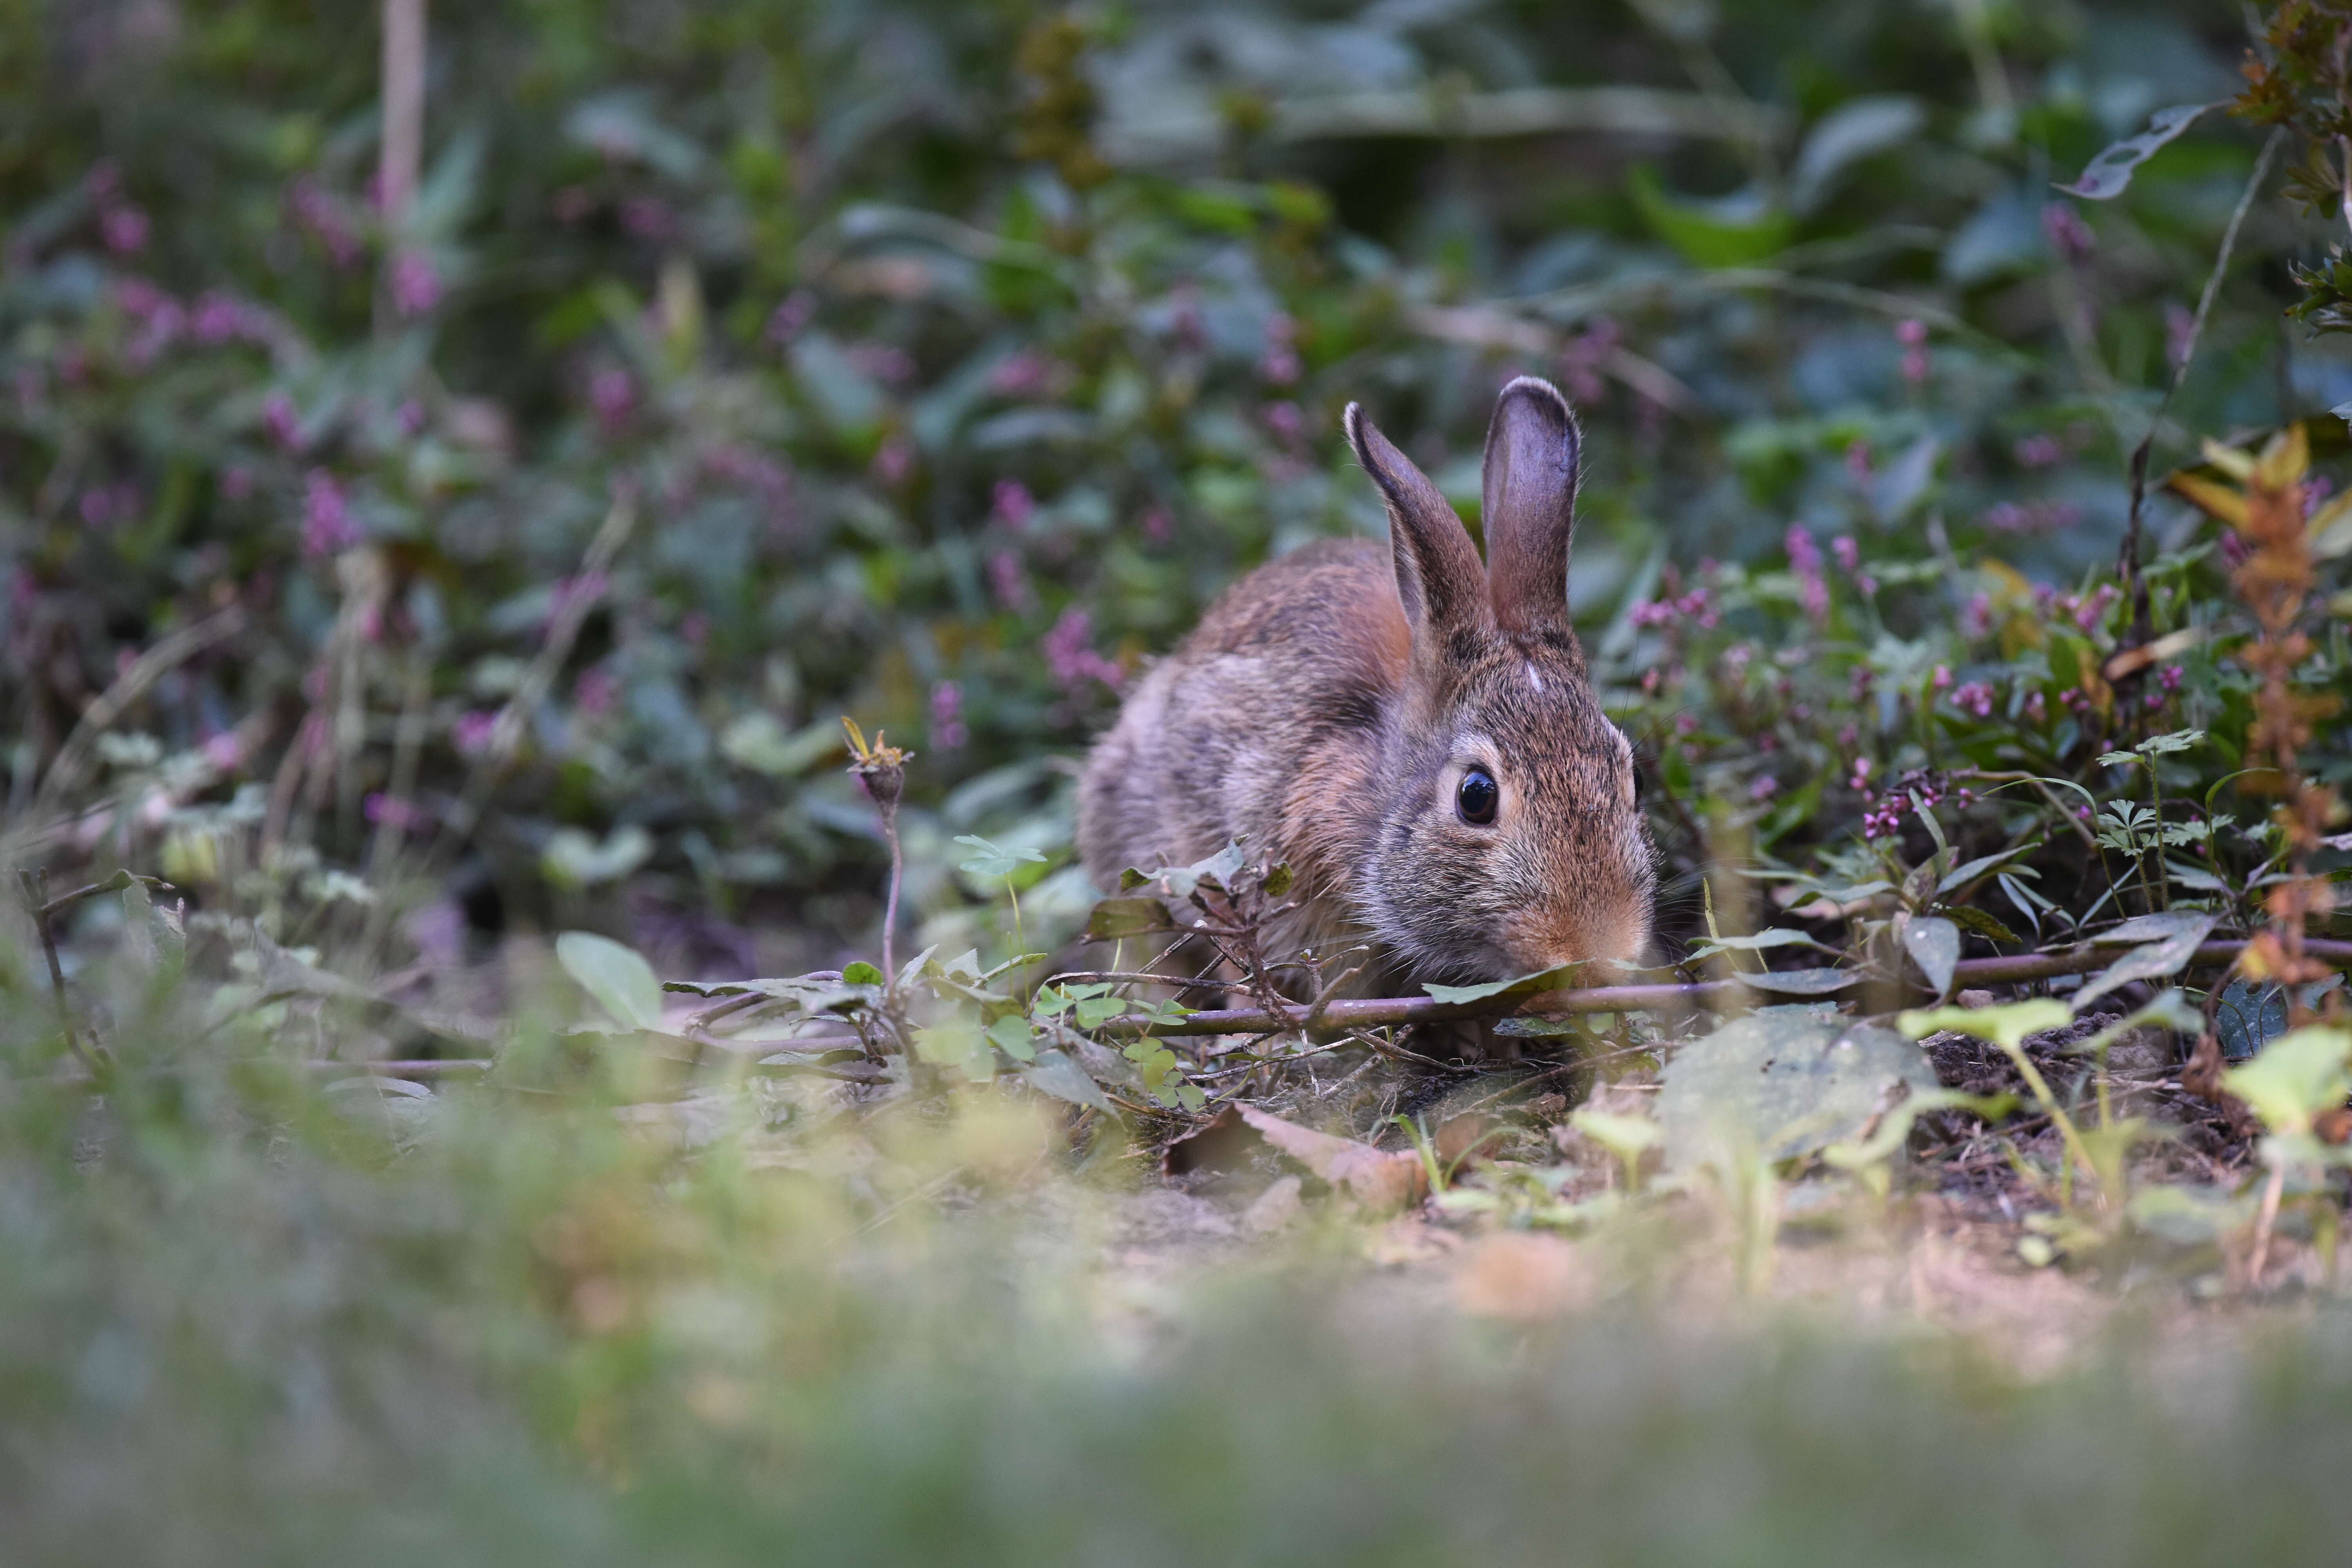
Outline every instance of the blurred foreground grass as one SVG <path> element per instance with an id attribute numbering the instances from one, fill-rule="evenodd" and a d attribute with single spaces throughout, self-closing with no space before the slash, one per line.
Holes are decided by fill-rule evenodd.
<path id="1" fill-rule="evenodd" d="M 2015 1310 L 1955 1313 L 1903 1218 L 1783 1252 L 1782 1278 L 1835 1281 L 1743 1303 L 1717 1263 L 1731 1248 L 1698 1208 L 1571 1242 L 1505 1234 L 1455 1245 L 1416 1222 L 1377 1227 L 1318 1201 L 1270 1241 L 1216 1202 L 1146 1184 L 1122 1141 L 1074 1151 L 1064 1121 L 1000 1088 L 848 1114 L 816 1078 L 651 1107 L 657 1060 L 526 1028 L 489 1084 L 421 1094 L 370 1080 L 322 1084 L 249 1016 L 210 1032 L 119 1027 L 114 1088 L 11 1079 L 0 1108 L 0 1550 L 9 1563 L 773 1562 L 2148 1563 L 2341 1561 L 2340 1458 L 2352 1421 L 2352 1326 L 2336 1308 L 2193 1310 L 2165 1287 L 2095 1300 L 2052 1273 L 1977 1264 L 1971 1290 L 2021 1292 Z"/>

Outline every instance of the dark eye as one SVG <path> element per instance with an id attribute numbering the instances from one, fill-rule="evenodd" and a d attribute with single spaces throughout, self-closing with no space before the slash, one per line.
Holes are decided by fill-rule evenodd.
<path id="1" fill-rule="evenodd" d="M 1480 826 L 1490 825 L 1495 819 L 1499 798 L 1498 785 L 1489 773 L 1482 767 L 1474 766 L 1465 771 L 1457 788 L 1457 809 L 1464 822 Z"/>

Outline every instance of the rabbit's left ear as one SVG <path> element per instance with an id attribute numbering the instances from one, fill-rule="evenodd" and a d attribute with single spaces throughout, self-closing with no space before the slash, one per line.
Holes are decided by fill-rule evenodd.
<path id="1" fill-rule="evenodd" d="M 1499 624 L 1507 630 L 1529 633 L 1570 631 L 1567 584 L 1581 440 L 1575 416 L 1567 400 L 1549 382 L 1523 375 L 1504 387 L 1490 423 L 1483 469 L 1483 519 L 1490 601 Z"/>

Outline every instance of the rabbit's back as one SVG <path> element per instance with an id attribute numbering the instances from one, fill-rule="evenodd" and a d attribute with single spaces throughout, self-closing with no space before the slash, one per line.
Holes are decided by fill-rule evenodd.
<path id="1" fill-rule="evenodd" d="M 1090 757 L 1080 788 L 1079 840 L 1085 865 L 1099 887 L 1113 888 L 1123 868 L 1191 864 L 1240 838 L 1256 858 L 1289 861 L 1308 897 L 1339 895 L 1376 817 L 1371 804 L 1381 733 L 1410 656 L 1409 632 L 1396 597 L 1386 547 L 1372 541 L 1331 541 L 1303 548 L 1252 573 L 1220 597 L 1190 637 L 1145 676 Z"/>

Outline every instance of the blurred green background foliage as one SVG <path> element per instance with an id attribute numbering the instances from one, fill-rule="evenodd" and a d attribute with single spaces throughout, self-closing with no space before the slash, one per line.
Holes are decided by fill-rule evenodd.
<path id="1" fill-rule="evenodd" d="M 2219 113 L 2154 157 L 2118 201 L 2075 202 L 2052 189 L 2156 108 L 2232 93 L 2240 18 L 2215 5 L 1385 4 L 1364 7 L 532 5 L 441 10 L 430 21 L 420 189 L 395 220 L 380 211 L 377 14 L 363 4 L 124 4 L 11 9 L 0 132 L 0 514 L 11 812 L 22 820 L 77 716 L 140 649 L 233 602 L 249 620 L 142 693 L 88 779 L 144 805 L 84 831 L 193 885 L 236 886 L 238 832 L 379 871 L 437 843 L 407 901 L 463 910 L 475 933 L 599 922 L 689 965 L 750 964 L 761 942 L 830 963 L 877 922 L 881 846 L 836 745 L 843 711 L 912 747 L 909 900 L 929 938 L 971 934 L 989 889 L 954 879 L 950 837 L 976 830 L 1049 855 L 1030 903 L 1048 935 L 1068 930 L 1089 896 L 1068 855 L 1071 764 L 1134 674 L 1240 572 L 1308 538 L 1381 527 L 1337 432 L 1344 403 L 1360 398 L 1475 521 L 1481 423 L 1503 378 L 1538 372 L 1571 392 L 1589 430 L 1573 591 L 1602 687 L 1669 798 L 1670 906 L 1687 905 L 1709 807 L 1764 848 L 1847 841 L 1872 801 L 1850 771 L 2005 761 L 2066 772 L 2138 719 L 2066 706 L 2126 614 L 2093 585 L 2125 530 L 2124 456 L 2144 430 L 2252 158 L 2256 133 Z M 2352 362 L 2281 322 L 2289 259 L 2315 253 L 2315 220 L 2256 206 L 2156 461 L 2193 460 L 2191 435 L 2266 427 L 2352 398 Z M 2160 497 L 2147 517 L 2161 631 L 2220 583 L 2210 526 Z M 2229 671 L 2195 661 L 2154 727 L 2243 731 Z M 578 633 L 536 680 L 531 667 L 568 616 Z M 590 542 L 625 500 L 606 563 Z"/>

